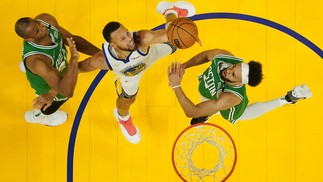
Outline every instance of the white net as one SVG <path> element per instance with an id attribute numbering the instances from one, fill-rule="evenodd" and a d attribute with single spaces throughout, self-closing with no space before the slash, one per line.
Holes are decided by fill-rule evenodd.
<path id="1" fill-rule="evenodd" d="M 205 123 L 196 127 L 191 126 L 186 129 L 180 134 L 175 142 L 173 149 L 173 163 L 176 171 L 181 178 L 186 181 L 197 182 L 201 181 L 205 182 L 210 181 L 225 181 L 230 176 L 234 169 L 236 161 L 236 150 L 234 142 L 229 134 L 223 129 L 213 124 Z"/>

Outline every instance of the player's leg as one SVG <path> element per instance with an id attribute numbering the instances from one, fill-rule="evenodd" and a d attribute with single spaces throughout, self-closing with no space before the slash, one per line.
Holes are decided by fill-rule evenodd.
<path id="1" fill-rule="evenodd" d="M 130 106 L 135 102 L 136 95 L 128 97 L 118 95 L 120 96 L 117 98 L 116 105 L 118 112 L 121 117 L 125 117 L 129 115 Z"/>
<path id="2" fill-rule="evenodd" d="M 286 95 L 276 99 L 270 101 L 264 102 L 257 102 L 252 104 L 248 106 L 243 114 L 239 119 L 240 120 L 247 120 L 256 118 L 272 110 L 284 105 L 289 104 L 293 104 L 300 100 L 307 99 L 305 98 L 309 98 L 313 95 L 312 94 L 310 90 L 305 83 L 304 85 L 294 87 L 291 91 L 288 91 Z"/>
<path id="3" fill-rule="evenodd" d="M 165 15 L 164 16 L 166 20 L 165 29 L 167 30 L 171 22 L 177 18 L 188 17 L 194 16 L 196 12 L 196 11 L 195 7 L 191 4 L 187 2 L 183 1 L 171 2 L 161 1 L 163 2 L 158 3 L 157 8 L 156 7 L 157 12 L 163 15 Z M 201 41 L 200 41 L 197 36 L 195 39 L 197 39 L 196 42 L 200 45 L 202 45 Z"/>
<path id="4" fill-rule="evenodd" d="M 128 87 L 125 85 L 127 89 L 128 90 L 124 90 L 124 89 L 120 80 L 121 79 L 116 79 L 115 83 L 116 89 L 118 96 L 116 103 L 116 107 L 113 112 L 116 119 L 119 124 L 120 127 L 123 134 L 127 140 L 131 143 L 135 144 L 139 142 L 141 138 L 141 135 L 139 129 L 133 124 L 129 109 L 131 105 L 135 102 L 136 95 L 138 90 L 138 85 L 132 83 L 130 87 Z"/>

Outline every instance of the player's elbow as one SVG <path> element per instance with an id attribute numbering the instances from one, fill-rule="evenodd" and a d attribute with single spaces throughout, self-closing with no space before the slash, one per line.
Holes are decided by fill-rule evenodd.
<path id="1" fill-rule="evenodd" d="M 190 118 L 194 118 L 194 116 L 190 113 L 185 113 L 186 117 Z"/>
<path id="2" fill-rule="evenodd" d="M 85 67 L 82 65 L 83 66 L 79 66 L 78 69 L 78 74 L 83 73 L 91 71 Z"/>
<path id="3" fill-rule="evenodd" d="M 65 97 L 69 97 L 69 98 L 73 97 L 74 93 L 74 91 L 70 90 L 63 90 L 65 91 L 61 91 L 60 94 L 61 95 Z"/>
<path id="4" fill-rule="evenodd" d="M 67 92 L 69 93 L 65 96 L 70 98 L 74 96 L 74 92 Z"/>
<path id="5" fill-rule="evenodd" d="M 195 118 L 196 116 L 196 112 L 195 112 L 192 110 L 188 111 L 185 111 L 185 113 L 186 117 L 191 118 Z"/>
<path id="6" fill-rule="evenodd" d="M 185 110 L 185 115 L 189 118 L 195 118 L 203 116 L 205 116 L 205 112 L 204 109 L 198 106 L 195 106 L 189 109 Z"/>
<path id="7" fill-rule="evenodd" d="M 74 93 L 65 93 L 61 94 L 62 96 L 70 98 L 73 97 Z"/>

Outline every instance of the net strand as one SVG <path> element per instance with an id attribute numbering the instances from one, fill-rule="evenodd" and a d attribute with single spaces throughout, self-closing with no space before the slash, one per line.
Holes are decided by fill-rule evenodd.
<path id="1" fill-rule="evenodd" d="M 174 155 L 174 162 L 177 168 L 177 169 L 184 179 L 188 179 L 191 181 L 205 181 L 206 178 L 210 178 L 214 181 L 220 181 L 224 179 L 229 173 L 234 166 L 235 154 L 235 148 L 227 134 L 218 128 L 212 126 L 206 125 L 202 125 L 204 126 L 193 127 L 185 132 L 179 139 L 176 144 Z M 194 151 L 203 144 L 208 144 L 214 146 L 218 152 L 218 160 L 214 162 L 216 163 L 212 169 L 201 168 L 197 167 L 194 163 L 193 156 Z"/>

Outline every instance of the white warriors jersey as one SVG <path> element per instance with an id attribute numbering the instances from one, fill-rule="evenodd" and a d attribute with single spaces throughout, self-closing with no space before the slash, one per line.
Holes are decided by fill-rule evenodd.
<path id="1" fill-rule="evenodd" d="M 174 52 L 176 50 L 167 43 L 150 45 L 149 49 L 148 49 L 147 53 L 143 53 L 138 49 L 130 53 L 130 55 L 125 59 L 120 59 L 115 56 L 111 50 L 110 43 L 106 42 L 102 44 L 102 49 L 104 53 L 107 64 L 110 70 L 112 70 L 116 76 L 116 79 L 120 79 L 121 85 L 123 90 L 129 95 L 133 95 L 137 93 L 140 79 L 146 70 L 156 61 Z"/>

